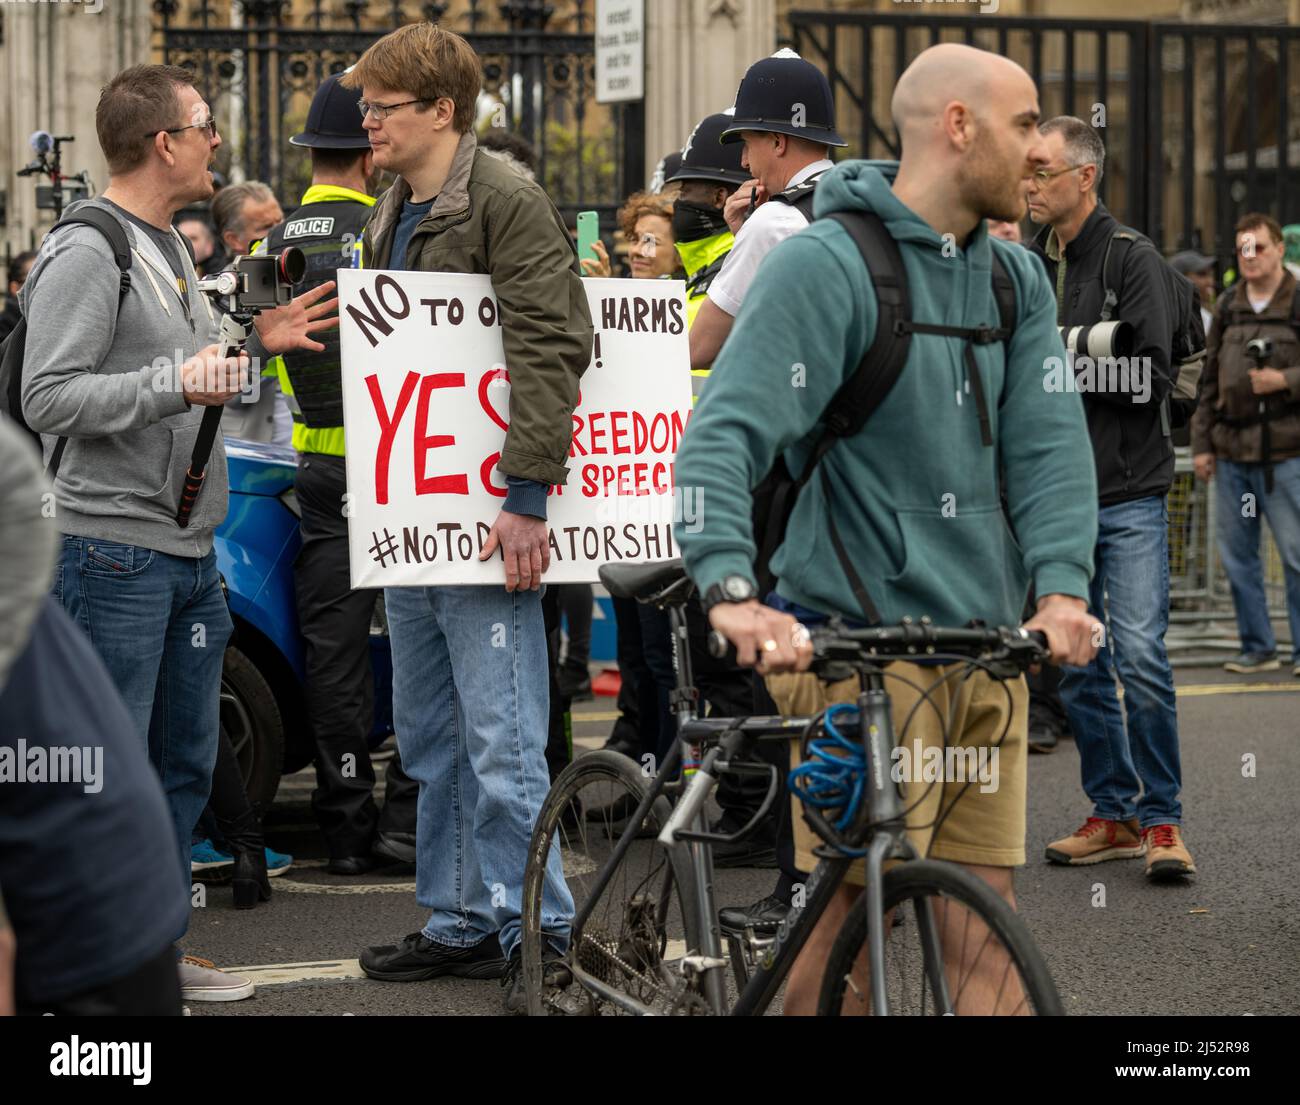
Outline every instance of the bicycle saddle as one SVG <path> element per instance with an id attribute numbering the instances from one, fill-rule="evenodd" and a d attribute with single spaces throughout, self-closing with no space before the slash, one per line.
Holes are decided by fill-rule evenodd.
<path id="1" fill-rule="evenodd" d="M 641 601 L 658 594 L 686 578 L 683 561 L 677 558 L 672 560 L 630 564 L 615 563 L 602 565 L 598 572 L 600 580 L 611 596 Z"/>

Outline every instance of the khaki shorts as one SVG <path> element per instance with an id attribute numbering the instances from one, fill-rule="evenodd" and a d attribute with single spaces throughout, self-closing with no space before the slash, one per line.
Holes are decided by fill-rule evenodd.
<path id="1" fill-rule="evenodd" d="M 901 773 L 905 809 L 917 804 L 906 817 L 909 839 L 923 856 L 968 864 L 1007 867 L 1025 864 L 1027 725 L 1028 692 L 1023 678 L 1000 682 L 979 671 L 963 681 L 958 673 L 934 690 L 927 703 L 912 711 L 924 693 L 963 665 L 921 666 L 897 661 L 886 668 L 885 688 L 890 696 L 898 757 L 891 766 Z M 808 673 L 781 673 L 766 677 L 767 686 L 781 714 L 788 716 L 810 715 L 834 703 L 853 702 L 859 690 L 857 678 L 827 685 Z M 819 860 L 811 852 L 823 842 L 805 821 L 798 798 L 793 820 L 797 864 L 801 870 L 811 872 Z M 862 886 L 863 868 L 855 863 L 845 880 Z M 950 735 L 951 752 L 943 754 L 944 722 Z M 800 763 L 800 746 L 792 743 L 791 766 Z M 933 822 L 944 811 L 948 811 L 936 833 Z"/>

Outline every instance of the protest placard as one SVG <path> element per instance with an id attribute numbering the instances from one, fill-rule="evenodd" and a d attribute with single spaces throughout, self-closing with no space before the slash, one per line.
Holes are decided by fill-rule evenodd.
<path id="1" fill-rule="evenodd" d="M 484 562 L 478 556 L 506 497 L 505 477 L 496 468 L 510 420 L 509 370 L 504 363 L 500 310 L 487 275 L 340 270 L 338 280 L 343 375 L 351 578 L 354 587 L 504 583 L 504 566 L 499 552 Z M 691 525 L 699 506 L 674 486 L 674 457 L 692 407 L 683 282 L 585 279 L 596 339 L 573 418 L 568 483 L 552 489 L 547 505 L 551 563 L 544 582 L 594 582 L 602 562 L 663 560 L 678 555 L 671 529 L 676 517 Z"/>

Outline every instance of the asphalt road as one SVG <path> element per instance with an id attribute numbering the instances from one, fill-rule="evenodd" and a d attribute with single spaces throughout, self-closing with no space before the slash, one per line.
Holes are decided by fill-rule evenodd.
<path id="1" fill-rule="evenodd" d="M 1213 668 L 1178 671 L 1185 837 L 1200 872 L 1194 882 L 1181 886 L 1147 885 L 1141 861 L 1114 862 L 1078 869 L 1051 867 L 1041 859 L 1045 844 L 1079 826 L 1089 810 L 1078 784 L 1078 755 L 1070 742 L 1030 761 L 1028 863 L 1016 876 L 1020 907 L 1045 954 L 1069 1013 L 1087 1015 L 1300 1014 L 1300 892 L 1300 857 L 1294 847 L 1300 773 L 1300 682 L 1284 672 L 1254 677 L 1226 676 Z M 368 944 L 393 942 L 421 927 L 427 914 L 415 903 L 413 875 L 347 879 L 326 874 L 308 802 L 314 776 L 310 770 L 285 779 L 267 827 L 271 844 L 306 861 L 275 881 L 273 900 L 251 911 L 235 912 L 228 887 L 210 886 L 205 907 L 195 909 L 185 950 L 231 968 L 251 967 L 260 987 L 254 1000 L 190 1006 L 192 1015 L 469 1015 L 501 1012 L 501 989 L 495 981 L 437 980 L 412 984 L 380 983 L 357 976 L 356 955 Z M 749 869 L 717 872 L 719 904 L 753 901 L 770 891 L 775 872 Z M 578 705 L 574 740 L 584 747 L 599 747 L 613 720 L 611 698 Z M 1254 777 L 1243 777 L 1243 755 L 1255 756 Z"/>

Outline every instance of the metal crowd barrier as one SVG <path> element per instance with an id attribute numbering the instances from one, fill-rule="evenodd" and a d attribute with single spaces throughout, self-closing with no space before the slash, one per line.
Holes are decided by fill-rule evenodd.
<path id="1" fill-rule="evenodd" d="M 1167 499 L 1169 519 L 1170 603 L 1170 626 L 1165 640 L 1173 666 L 1219 663 L 1240 651 L 1230 587 L 1219 557 L 1215 537 L 1217 506 L 1214 485 L 1195 480 L 1190 448 L 1176 448 L 1175 478 Z M 1285 661 L 1289 659 L 1291 642 L 1287 616 L 1284 575 L 1281 560 L 1267 521 L 1261 518 L 1261 560 L 1264 570 L 1265 591 L 1278 642 L 1279 656 Z"/>

